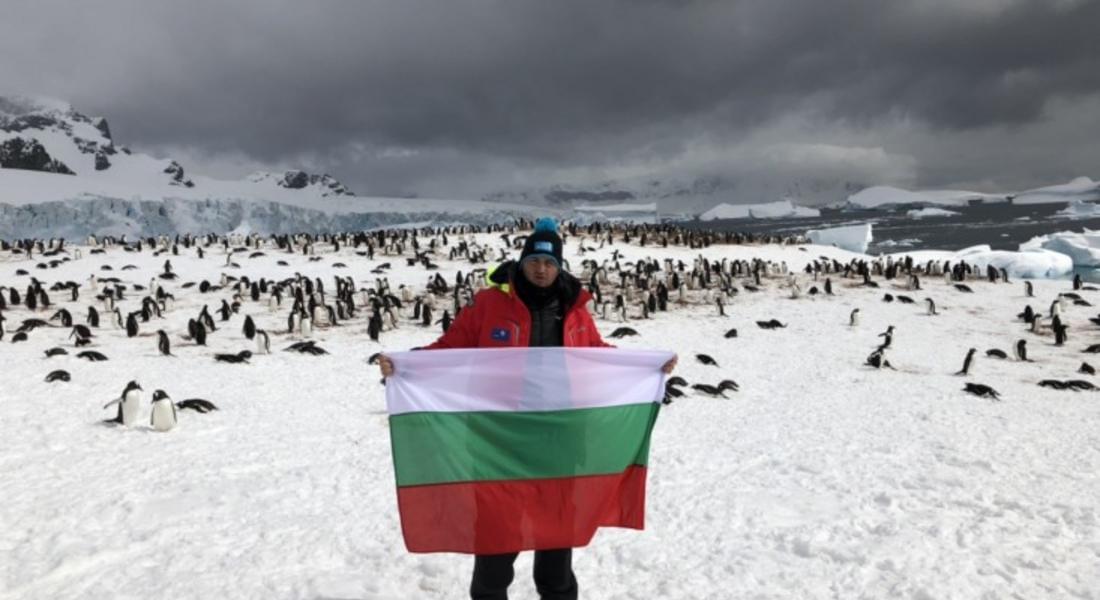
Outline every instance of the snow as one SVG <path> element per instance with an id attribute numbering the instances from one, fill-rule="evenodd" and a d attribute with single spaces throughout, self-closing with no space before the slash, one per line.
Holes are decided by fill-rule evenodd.
<path id="1" fill-rule="evenodd" d="M 806 235 L 814 244 L 830 245 L 847 250 L 861 253 L 865 252 L 872 240 L 872 223 L 866 223 L 858 225 L 842 226 L 838 227 L 807 231 Z"/>
<path id="2" fill-rule="evenodd" d="M 735 295 L 723 318 L 704 300 L 628 324 L 641 335 L 616 341 L 623 348 L 675 350 L 681 358 L 677 373 L 693 384 L 735 378 L 742 390 L 722 401 L 691 392 L 662 410 L 653 435 L 645 532 L 604 530 L 573 558 L 583 597 L 593 600 L 716 598 L 1090 598 L 1100 589 L 1100 453 L 1095 430 L 1100 404 L 1092 394 L 1054 391 L 1034 385 L 1042 377 L 1075 378 L 1092 308 L 1066 308 L 1072 342 L 1063 349 L 1029 333 L 1013 317 L 1027 301 L 1020 286 L 969 281 L 976 293 L 961 294 L 938 278 L 924 278 L 919 296 L 935 297 L 941 315 L 929 318 L 922 308 L 880 301 L 883 292 L 901 290 L 898 280 L 873 290 L 833 275 L 835 295 L 790 299 L 785 277 L 765 278 L 762 292 Z M 179 338 L 203 304 L 215 309 L 231 290 L 202 294 L 182 283 L 230 275 L 281 279 L 296 274 L 322 278 L 330 291 L 336 274 L 372 286 L 371 268 L 391 261 L 390 284 L 421 287 L 430 273 L 391 254 L 371 260 L 319 244 L 314 258 L 263 247 L 266 256 L 233 255 L 241 269 L 224 268 L 226 257 L 216 246 L 201 260 L 190 250 L 176 256 L 108 250 L 39 271 L 34 260 L 5 256 L 0 262 L 0 285 L 26 288 L 28 277 L 14 275 L 22 267 L 47 284 L 68 279 L 84 283 L 77 303 L 58 291 L 50 296 L 81 320 L 94 294 L 85 284 L 91 272 L 145 285 L 168 257 L 181 279 L 163 283 L 178 301 L 167 317 L 144 325 L 137 339 L 105 325 L 91 347 L 111 357 L 103 364 L 67 356 L 44 359 L 43 350 L 59 345 L 75 353 L 67 328 L 38 328 L 26 343 L 10 344 L 10 331 L 31 315 L 24 307 L 5 310 L 7 336 L 0 344 L 0 458 L 4 495 L 0 507 L 0 596 L 7 598 L 334 598 L 434 600 L 464 597 L 473 563 L 466 555 L 408 555 L 401 541 L 382 384 L 366 357 L 382 349 L 403 350 L 432 341 L 440 332 L 404 321 L 377 344 L 367 340 L 363 318 L 313 336 L 331 354 L 315 357 L 280 351 L 297 338 L 284 334 L 286 307 L 274 314 L 250 300 L 200 348 Z M 221 408 L 205 416 L 184 410 L 174 431 L 101 426 L 102 408 L 132 378 L 144 385 L 145 415 L 153 389 L 165 389 L 175 401 L 199 396 Z M 623 262 L 648 257 L 780 260 L 797 270 L 819 255 L 846 261 L 856 255 L 827 246 L 714 246 L 702 249 L 640 247 L 619 242 L 583 256 L 600 262 L 619 251 Z M 272 334 L 273 355 L 255 356 L 248 365 L 215 364 L 210 354 L 253 348 L 240 332 L 245 313 Z M 860 366 L 889 324 L 896 326 L 890 372 Z M 984 348 L 1009 346 L 1023 336 L 1036 362 L 984 359 Z M 520 556 L 511 598 L 532 600 L 531 552 Z M 1041 309 L 1069 285 L 1067 281 L 1035 280 L 1035 306 Z M 991 384 L 1005 399 L 997 404 L 962 393 L 966 381 Z M 448 260 L 445 248 L 434 259 L 447 282 L 473 265 Z M 954 377 L 968 346 L 980 348 L 970 378 Z M 154 330 L 168 330 L 176 358 L 158 356 Z M 59 367 L 72 372 L 72 382 L 45 384 L 42 376 Z M 752 321 L 773 318 L 788 324 L 786 329 L 759 330 Z M 131 290 L 122 304 L 123 313 L 139 308 L 141 294 Z M 577 237 L 565 244 L 566 257 L 579 266 Z M 721 367 L 697 364 L 694 353 L 711 354 Z M 848 314 L 860 307 L 862 323 L 848 327 Z M 597 320 L 605 337 L 621 323 Z M 798 274 L 802 290 L 823 282 Z M 497 235 L 478 235 L 477 241 L 499 247 Z M 722 338 L 729 327 L 739 328 L 737 339 Z"/>
<path id="3" fill-rule="evenodd" d="M 965 206 L 973 202 L 979 202 L 984 204 L 1006 202 L 1011 198 L 1011 202 L 1016 205 L 1100 200 L 1100 184 L 1087 177 L 1079 177 L 1067 183 L 1049 186 L 1012 193 L 988 193 L 954 190 L 933 190 L 911 191 L 889 186 L 875 186 L 864 189 L 848 197 L 846 207 L 856 209 L 873 209 L 886 207 L 892 205 Z"/>
<path id="4" fill-rule="evenodd" d="M 1035 237 L 1019 246 L 1021 250 L 1044 249 L 1060 253 L 1070 257 L 1074 266 L 1095 267 L 1100 266 L 1100 233 L 1085 228 L 1082 233 L 1066 231 Z"/>
<path id="5" fill-rule="evenodd" d="M 820 217 L 820 210 L 794 205 L 789 199 L 775 202 L 758 204 L 735 204 L 721 203 L 699 215 L 699 220 L 706 221 L 721 219 L 743 219 L 750 218 L 754 219 L 804 217 Z"/>
<path id="6" fill-rule="evenodd" d="M 1038 188 L 1019 193 L 1013 200 L 1013 204 L 1032 204 L 1080 201 L 1093 201 L 1100 200 L 1100 184 L 1087 177 L 1077 177 L 1069 183 Z"/>
<path id="7" fill-rule="evenodd" d="M 922 209 L 916 209 L 907 211 L 907 217 L 915 219 L 958 216 L 960 213 L 953 211 L 937 208 L 924 208 Z"/>
<path id="8" fill-rule="evenodd" d="M 968 205 L 972 201 L 979 201 L 985 203 L 1007 202 L 1005 195 L 956 190 L 935 190 L 911 191 L 889 186 L 872 186 L 849 196 L 847 203 L 847 208 L 866 209 L 874 209 L 894 205 L 929 205 L 962 206 Z"/>

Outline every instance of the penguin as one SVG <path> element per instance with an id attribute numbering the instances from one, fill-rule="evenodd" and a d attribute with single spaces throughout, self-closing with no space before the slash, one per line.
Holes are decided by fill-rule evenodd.
<path id="1" fill-rule="evenodd" d="M 162 432 L 172 429 L 177 424 L 177 415 L 175 405 L 164 391 L 159 389 L 154 391 L 152 402 L 152 406 L 150 424 L 154 430 Z"/>
<path id="2" fill-rule="evenodd" d="M 1052 326 L 1051 326 L 1055 336 L 1055 346 L 1063 346 L 1067 338 L 1066 331 L 1069 327 L 1063 324 L 1060 315 L 1055 315 L 1052 319 Z"/>
<path id="3" fill-rule="evenodd" d="M 115 404 L 119 405 L 117 414 L 115 418 L 107 421 L 127 426 L 133 426 L 137 421 L 141 407 L 141 395 L 142 387 L 135 381 L 130 381 L 125 388 L 119 398 L 114 399 L 103 407 L 105 409 Z"/>
<path id="4" fill-rule="evenodd" d="M 704 354 L 696 354 L 696 359 L 701 363 L 705 365 L 714 366 L 719 366 L 717 362 L 713 358 L 708 355 Z"/>
<path id="5" fill-rule="evenodd" d="M 929 297 L 925 299 L 927 311 L 928 316 L 934 316 L 938 314 L 936 308 L 935 301 Z"/>
<path id="6" fill-rule="evenodd" d="M 256 327 L 254 322 L 250 315 L 246 315 L 246 317 L 243 326 L 243 333 L 247 339 L 252 340 L 256 334 Z"/>
<path id="7" fill-rule="evenodd" d="M 849 326 L 852 327 L 858 326 L 859 322 L 860 312 L 860 308 L 856 308 L 851 311 L 849 321 Z"/>
<path id="8" fill-rule="evenodd" d="M 168 336 L 164 330 L 157 330 L 158 340 L 158 348 L 161 354 L 165 356 L 173 356 L 170 351 L 170 341 Z"/>
<path id="9" fill-rule="evenodd" d="M 1015 357 L 1018 361 L 1030 362 L 1027 356 L 1026 345 L 1026 340 L 1021 339 L 1016 342 L 1014 347 L 1014 351 Z"/>
<path id="10" fill-rule="evenodd" d="M 1033 285 L 1029 280 L 1024 282 L 1025 292 L 1026 297 L 1034 297 L 1033 289 Z"/>
<path id="11" fill-rule="evenodd" d="M 880 347 L 871 353 L 865 360 L 865 365 L 878 369 L 885 368 L 895 369 L 884 356 L 884 348 Z"/>
<path id="12" fill-rule="evenodd" d="M 301 317 L 300 324 L 299 323 L 301 337 L 306 338 L 311 337 L 312 333 L 312 321 L 308 315 Z"/>
<path id="13" fill-rule="evenodd" d="M 1091 375 L 1095 375 L 1096 371 L 1093 366 L 1086 362 L 1082 362 L 1082 363 L 1078 370 L 1078 373 L 1088 374 Z"/>
<path id="14" fill-rule="evenodd" d="M 967 375 L 972 362 L 974 356 L 976 352 L 976 348 L 970 348 L 966 355 L 962 369 L 955 374 L 965 376 Z"/>
<path id="15" fill-rule="evenodd" d="M 256 330 L 255 336 L 255 340 L 257 344 L 257 354 L 270 354 L 270 340 L 269 336 L 265 330 Z"/>

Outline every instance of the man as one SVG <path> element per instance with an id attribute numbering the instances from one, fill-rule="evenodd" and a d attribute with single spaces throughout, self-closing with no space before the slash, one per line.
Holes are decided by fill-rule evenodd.
<path id="1" fill-rule="evenodd" d="M 561 268 L 563 243 L 553 219 L 543 218 L 536 223 L 534 232 L 527 238 L 518 263 L 510 261 L 502 264 L 487 276 L 491 287 L 476 294 L 473 304 L 461 311 L 446 333 L 424 349 L 560 346 L 575 347 L 610 347 L 602 339 L 586 306 L 591 297 L 577 279 Z M 534 578 L 537 590 L 543 600 L 575 600 L 578 596 L 578 585 L 571 566 L 572 548 L 535 551 Z M 476 556 L 470 591 L 473 600 L 506 600 L 508 587 L 514 578 L 513 565 L 518 553 Z M 387 377 L 394 373 L 393 362 L 383 355 L 379 360 L 382 376 Z M 675 357 L 662 367 L 669 374 L 677 363 Z"/>

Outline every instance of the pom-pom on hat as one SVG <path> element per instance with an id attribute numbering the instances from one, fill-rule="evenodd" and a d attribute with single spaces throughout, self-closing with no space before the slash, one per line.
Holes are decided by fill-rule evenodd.
<path id="1" fill-rule="evenodd" d="M 520 256 L 521 263 L 531 256 L 545 256 L 553 259 L 560 269 L 562 261 L 562 249 L 563 243 L 558 231 L 557 223 L 553 218 L 543 217 L 536 221 L 533 233 L 527 238 Z"/>

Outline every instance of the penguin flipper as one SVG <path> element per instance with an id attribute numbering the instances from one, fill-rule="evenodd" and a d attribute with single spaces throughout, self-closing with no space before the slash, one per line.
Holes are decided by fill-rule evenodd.
<path id="1" fill-rule="evenodd" d="M 122 398 L 117 398 L 104 405 L 102 409 L 106 409 L 113 405 L 118 404 L 122 402 Z"/>

